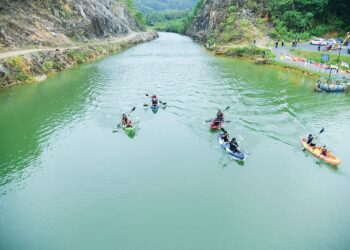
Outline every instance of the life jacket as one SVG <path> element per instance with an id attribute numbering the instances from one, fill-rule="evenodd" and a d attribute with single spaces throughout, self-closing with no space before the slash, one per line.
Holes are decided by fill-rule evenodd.
<path id="1" fill-rule="evenodd" d="M 239 152 L 238 149 L 238 145 L 235 143 L 230 143 L 230 150 L 234 152 Z"/>
<path id="2" fill-rule="evenodd" d="M 312 142 L 314 139 L 314 137 L 310 136 L 312 137 L 308 137 L 307 144 L 313 143 Z"/>
<path id="3" fill-rule="evenodd" d="M 225 141 L 226 143 L 228 140 L 228 134 L 222 134 L 221 139 Z"/>
<path id="4" fill-rule="evenodd" d="M 221 113 L 217 115 L 216 120 L 219 121 L 223 121 L 224 117 L 223 113 Z"/>
<path id="5" fill-rule="evenodd" d="M 151 101 L 153 105 L 158 105 L 158 99 L 156 97 L 152 97 Z"/>

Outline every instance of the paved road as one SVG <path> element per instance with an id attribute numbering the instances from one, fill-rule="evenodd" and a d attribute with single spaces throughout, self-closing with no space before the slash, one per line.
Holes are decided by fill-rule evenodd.
<path id="1" fill-rule="evenodd" d="M 277 60 L 286 63 L 300 67 L 304 68 L 310 71 L 327 74 L 331 73 L 332 75 L 336 75 L 343 76 L 349 78 L 350 74 L 348 73 L 342 72 L 338 72 L 335 70 L 330 71 L 329 69 L 324 68 L 312 63 L 308 62 L 293 61 L 292 59 L 293 55 L 289 51 L 291 47 L 290 46 L 286 46 L 282 47 L 280 46 L 276 49 L 275 47 L 271 48 L 274 53 L 275 53 L 276 57 Z M 301 44 L 301 45 L 297 47 L 297 48 L 305 50 L 310 50 L 314 47 L 313 46 L 306 44 Z M 316 50 L 317 52 L 317 46 L 315 46 Z"/>
<path id="2" fill-rule="evenodd" d="M 48 51 L 53 51 L 59 49 L 74 49 L 82 47 L 89 45 L 101 45 L 109 43 L 119 43 L 132 40 L 132 39 L 136 39 L 145 35 L 148 32 L 131 32 L 131 33 L 124 35 L 117 36 L 113 38 L 109 39 L 105 41 L 91 42 L 91 43 L 78 46 L 62 47 L 47 48 L 33 49 L 29 49 L 0 53 L 0 59 L 3 59 L 16 56 L 29 54 L 37 52 Z"/>
<path id="3" fill-rule="evenodd" d="M 295 48 L 297 49 L 304 50 L 313 51 L 317 52 L 318 50 L 318 46 L 316 45 L 311 45 L 308 43 L 300 43 L 302 44 L 297 44 L 299 45 Z M 341 51 L 341 55 L 346 56 L 350 56 L 350 54 L 347 53 L 347 46 L 344 46 Z M 292 48 L 292 46 L 288 43 L 287 42 L 287 46 L 282 47 L 286 50 L 288 50 Z M 336 54 L 340 53 L 339 52 L 339 50 L 332 50 L 329 52 Z M 326 52 L 325 47 L 326 46 L 322 46 L 321 48 L 321 52 Z M 280 49 L 281 47 L 282 46 L 277 47 Z"/>

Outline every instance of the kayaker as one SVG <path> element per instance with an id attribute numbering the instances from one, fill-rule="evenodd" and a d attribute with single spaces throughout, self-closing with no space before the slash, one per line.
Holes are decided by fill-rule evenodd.
<path id="1" fill-rule="evenodd" d="M 158 104 L 158 99 L 156 95 L 154 95 L 151 97 L 151 101 L 153 106 L 157 106 Z"/>
<path id="2" fill-rule="evenodd" d="M 238 147 L 239 147 L 237 142 L 236 139 L 237 138 L 233 138 L 230 142 L 230 150 L 234 153 L 239 152 Z"/>
<path id="3" fill-rule="evenodd" d="M 322 147 L 322 150 L 321 155 L 326 156 L 324 157 L 328 157 L 328 151 L 325 145 Z"/>
<path id="4" fill-rule="evenodd" d="M 218 110 L 217 115 L 216 113 L 216 117 L 214 123 L 215 126 L 219 126 L 222 121 L 223 123 L 224 115 L 221 111 L 222 110 Z"/>
<path id="5" fill-rule="evenodd" d="M 307 144 L 312 147 L 315 147 L 317 145 L 313 143 L 312 143 L 315 138 L 311 135 L 313 134 L 309 134 L 307 141 Z"/>
<path id="6" fill-rule="evenodd" d="M 224 131 L 222 135 L 221 134 L 221 139 L 225 142 L 229 142 L 229 135 L 227 131 Z"/>
<path id="7" fill-rule="evenodd" d="M 132 127 L 132 123 L 131 120 L 129 120 L 127 116 L 125 115 L 127 114 L 123 114 L 122 117 L 122 125 L 126 127 Z"/>

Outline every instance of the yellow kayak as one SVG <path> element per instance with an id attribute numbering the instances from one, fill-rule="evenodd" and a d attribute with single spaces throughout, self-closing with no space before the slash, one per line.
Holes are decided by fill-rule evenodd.
<path id="1" fill-rule="evenodd" d="M 302 138 L 301 141 L 301 143 L 305 149 L 306 149 L 315 156 L 325 162 L 334 166 L 338 166 L 341 162 L 342 161 L 329 152 L 328 151 L 327 156 L 325 156 L 321 154 L 322 150 L 322 148 L 318 146 L 313 147 L 309 146 L 306 142 L 308 141 L 304 138 Z"/>

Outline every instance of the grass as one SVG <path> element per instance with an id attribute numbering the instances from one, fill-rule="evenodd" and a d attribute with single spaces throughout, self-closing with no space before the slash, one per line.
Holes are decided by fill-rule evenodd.
<path id="1" fill-rule="evenodd" d="M 320 52 L 308 51 L 296 49 L 297 50 L 290 50 L 290 54 L 291 52 L 293 55 L 308 59 L 309 60 L 321 63 L 321 56 L 322 54 L 326 54 L 330 56 L 329 64 L 332 65 L 337 65 L 338 63 L 338 54 L 335 54 L 327 52 Z M 342 56 L 341 54 L 339 61 L 339 63 L 343 62 L 343 61 L 349 64 L 350 64 L 350 57 L 348 56 Z M 342 67 L 340 68 L 347 69 L 343 67 Z"/>
<path id="2" fill-rule="evenodd" d="M 30 67 L 25 59 L 21 56 L 15 56 L 17 57 L 9 58 L 11 59 L 7 62 L 10 67 L 12 70 L 11 74 L 7 76 L 10 77 L 11 77 L 12 81 L 15 82 L 23 82 L 25 83 L 34 81 L 34 78 L 30 71 Z"/>
<path id="3" fill-rule="evenodd" d="M 262 56 L 264 51 L 265 51 L 265 57 L 266 59 L 270 59 L 275 58 L 275 54 L 269 49 L 266 49 L 255 46 L 244 46 L 240 47 L 236 47 L 230 48 L 226 50 L 225 55 L 236 57 L 257 57 Z"/>
<path id="4" fill-rule="evenodd" d="M 328 74 L 321 73 L 316 71 L 312 71 L 308 69 L 295 65 L 287 63 L 274 60 L 271 60 L 270 63 L 271 65 L 279 67 L 286 69 L 289 69 L 301 72 L 307 74 L 311 76 L 327 76 Z"/>

